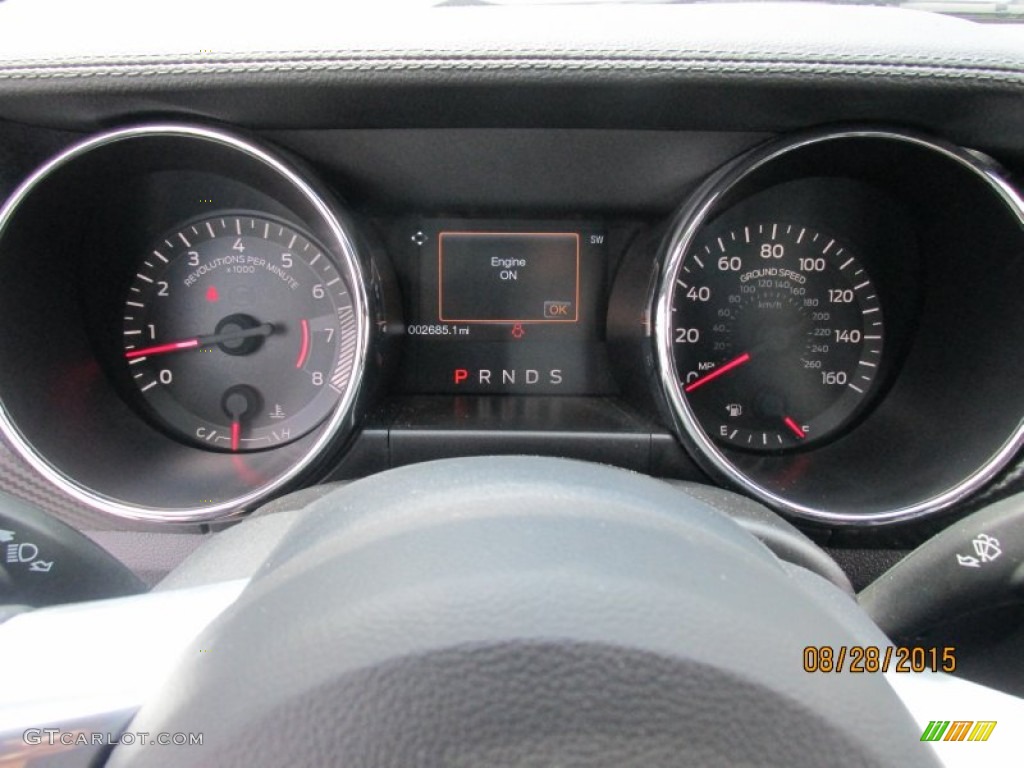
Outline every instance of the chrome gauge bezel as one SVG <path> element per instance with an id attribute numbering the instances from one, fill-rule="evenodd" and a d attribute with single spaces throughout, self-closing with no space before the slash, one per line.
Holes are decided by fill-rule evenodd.
<path id="1" fill-rule="evenodd" d="M 159 139 L 193 140 L 235 153 L 245 162 L 256 163 L 276 178 L 315 215 L 318 228 L 324 233 L 335 265 L 350 287 L 356 320 L 351 380 L 325 421 L 314 430 L 315 438 L 287 467 L 242 493 L 200 505 L 151 508 L 90 486 L 57 467 L 22 430 L 11 416 L 0 392 L 0 431 L 17 453 L 48 481 L 81 503 L 114 516 L 138 521 L 199 522 L 223 519 L 243 513 L 292 483 L 353 432 L 357 419 L 357 407 L 363 393 L 371 336 L 370 305 L 367 286 L 372 270 L 357 245 L 358 240 L 353 226 L 330 194 L 294 163 L 253 140 L 217 128 L 180 123 L 157 123 L 108 131 L 75 144 L 45 163 L 22 183 L 0 209 L 0 242 L 25 201 L 54 175 L 94 151 L 120 142 Z"/>
<path id="2" fill-rule="evenodd" d="M 703 430 L 681 387 L 673 350 L 671 313 L 674 281 L 702 229 L 736 200 L 723 204 L 737 185 L 785 156 L 825 142 L 848 139 L 878 139 L 922 148 L 954 163 L 978 177 L 1013 214 L 1024 230 L 1024 201 L 984 157 L 945 142 L 908 131 L 868 128 L 820 130 L 769 142 L 735 159 L 703 183 L 676 214 L 660 247 L 661 269 L 651 298 L 654 356 L 659 383 L 678 436 L 702 469 L 768 505 L 791 516 L 831 525 L 871 526 L 913 519 L 946 509 L 981 489 L 1024 447 L 1024 416 L 1009 436 L 980 466 L 976 466 L 959 482 L 911 503 L 876 511 L 858 513 L 800 502 L 759 482 L 743 469 Z"/>

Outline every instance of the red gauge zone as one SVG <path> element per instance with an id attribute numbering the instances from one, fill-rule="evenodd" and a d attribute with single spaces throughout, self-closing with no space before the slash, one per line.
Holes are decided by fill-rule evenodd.
<path id="1" fill-rule="evenodd" d="M 304 233 L 282 221 L 248 213 L 227 213 L 186 223 L 152 245 L 139 264 L 124 304 L 123 331 L 124 361 L 132 382 L 153 419 L 175 437 L 213 450 L 246 451 L 265 449 L 297 439 L 319 425 L 335 408 L 350 380 L 357 333 L 350 288 L 328 253 Z"/>
<path id="2" fill-rule="evenodd" d="M 843 243 L 821 231 L 790 223 L 768 222 L 708 230 L 682 263 L 673 285 L 671 333 L 677 376 L 687 402 L 704 430 L 719 442 L 748 450 L 773 451 L 795 448 L 839 434 L 868 399 L 881 365 L 884 329 L 879 294 L 861 261 Z"/>

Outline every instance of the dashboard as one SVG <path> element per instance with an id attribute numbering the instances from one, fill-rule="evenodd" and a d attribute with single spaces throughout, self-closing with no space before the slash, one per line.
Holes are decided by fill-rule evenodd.
<path id="1" fill-rule="evenodd" d="M 399 584 L 422 597 L 405 612 L 425 623 L 388 640 L 398 645 L 451 630 L 462 646 L 491 636 L 490 614 L 474 624 L 477 588 L 506 563 L 518 575 L 561 577 L 556 558 L 602 578 L 593 595 L 626 600 L 604 618 L 632 611 L 633 586 L 660 570 L 690 587 L 644 592 L 630 652 L 661 642 L 662 620 L 729 630 L 706 646 L 744 667 L 736 679 L 786 679 L 794 638 L 776 630 L 850 611 L 851 636 L 923 646 L 955 646 L 959 675 L 1020 696 L 1024 691 L 1016 543 L 1021 528 L 1002 519 L 1024 493 L 1024 318 L 1018 308 L 1024 268 L 1024 27 L 886 7 L 785 3 L 530 5 L 379 3 L 358 13 L 299 0 L 268 15 L 186 0 L 165 11 L 113 0 L 92 3 L 0 1 L 0 492 L 89 537 L 122 564 L 154 613 L 124 623 L 133 648 L 158 647 L 159 610 L 180 618 L 179 640 L 236 600 L 252 624 L 224 629 L 238 665 L 248 647 L 281 654 L 280 675 L 308 651 L 269 620 L 268 593 L 298 626 L 350 627 L 316 569 L 352 589 Z M 508 593 L 500 572 L 493 593 L 525 616 L 526 636 L 606 640 L 629 621 L 592 636 L 529 591 Z M 7 556 L 0 583 L 44 577 L 60 558 L 0 525 Z M 836 723 L 884 712 L 801 676 L 806 712 L 853 706 Z M 230 699 L 251 673 L 221 668 L 227 682 L 194 704 L 219 714 L 263 699 L 259 692 Z M 671 521 L 678 488 L 743 525 L 746 539 L 688 508 Z M 400 531 L 379 562 L 333 551 L 375 540 L 391 524 Z M 452 622 L 432 621 L 433 586 L 452 575 Z M 728 571 L 733 556 L 767 556 L 750 531 L 775 554 L 749 571 Z M 908 621 L 886 625 L 887 583 Z M 746 607 L 723 624 L 717 612 L 730 595 Z M 912 569 L 949 543 L 929 574 Z M 575 585 L 564 592 L 567 618 L 580 604 Z M 757 665 L 762 638 L 779 663 Z M 56 567 L 56 592 L 79 593 Z M 217 678 L 195 666 L 195 691 Z M 318 692 L 320 667 L 298 669 Z M 119 22 L 87 36 L 99 15 Z M 342 654 L 318 656 L 324 675 Z"/>

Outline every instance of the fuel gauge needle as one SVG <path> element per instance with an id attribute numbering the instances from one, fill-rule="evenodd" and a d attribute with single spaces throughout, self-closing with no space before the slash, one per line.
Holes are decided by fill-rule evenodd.
<path id="1" fill-rule="evenodd" d="M 806 433 L 791 417 L 787 416 L 783 419 L 785 424 L 796 436 L 798 438 L 802 439 L 806 437 Z"/>
<path id="2" fill-rule="evenodd" d="M 742 365 L 751 359 L 751 355 L 745 352 L 734 359 L 712 370 L 703 376 L 696 379 L 685 386 L 684 391 L 689 393 L 724 374 Z"/>

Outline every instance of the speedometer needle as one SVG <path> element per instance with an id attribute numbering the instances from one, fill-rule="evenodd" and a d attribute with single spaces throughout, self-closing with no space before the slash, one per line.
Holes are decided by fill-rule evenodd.
<path id="1" fill-rule="evenodd" d="M 174 352 L 208 346 L 224 342 L 253 337 L 265 337 L 271 335 L 275 330 L 274 325 L 268 322 L 251 328 L 232 330 L 217 334 L 200 335 L 194 338 L 126 351 L 125 358 L 131 359 L 140 357 Z"/>
<path id="2" fill-rule="evenodd" d="M 696 379 L 685 386 L 684 391 L 688 393 L 749 361 L 752 356 L 746 352 L 736 358 L 714 369 L 703 376 Z"/>

